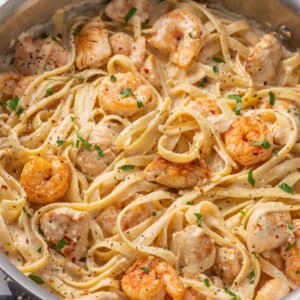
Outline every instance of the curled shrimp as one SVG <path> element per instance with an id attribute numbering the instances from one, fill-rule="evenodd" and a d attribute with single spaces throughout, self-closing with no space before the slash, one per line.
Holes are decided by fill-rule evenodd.
<path id="1" fill-rule="evenodd" d="M 131 73 L 127 72 L 128 73 L 121 73 L 115 74 L 115 79 L 113 82 L 110 77 L 106 77 L 103 81 L 99 89 L 98 95 L 100 103 L 107 112 L 111 114 L 114 114 L 125 117 L 129 117 L 135 114 L 143 109 L 151 99 L 152 93 L 150 86 L 142 85 L 140 81 Z"/>
<path id="2" fill-rule="evenodd" d="M 71 172 L 69 167 L 64 157 L 52 157 L 48 162 L 45 158 L 37 157 L 29 162 L 25 164 L 21 176 L 20 182 L 22 186 L 26 192 L 28 199 L 31 202 L 42 204 L 47 204 L 55 202 L 64 196 L 69 187 L 70 182 L 71 178 Z"/>
<path id="3" fill-rule="evenodd" d="M 165 299 L 166 292 L 173 300 L 180 300 L 184 298 L 186 291 L 178 275 L 172 266 L 161 260 L 155 258 L 151 259 L 138 259 L 131 268 L 130 267 L 123 277 L 121 282 L 123 290 L 127 296 L 131 299 L 147 300 L 152 299 Z"/>
<path id="4" fill-rule="evenodd" d="M 205 36 L 201 20 L 196 16 L 186 10 L 176 9 L 171 12 L 164 15 L 155 22 L 153 26 L 156 31 L 148 40 L 149 44 L 165 55 L 169 55 L 175 52 L 179 53 L 176 62 L 180 68 L 186 68 L 199 53 L 203 44 Z"/>
<path id="5" fill-rule="evenodd" d="M 14 91 L 20 79 L 20 76 L 17 74 L 12 72 L 8 72 L 6 73 L 0 74 L 0 100 L 7 100 L 13 97 Z"/>
<path id="6" fill-rule="evenodd" d="M 226 150 L 233 159 L 237 162 L 245 166 L 255 164 L 267 160 L 272 156 L 273 146 L 273 139 L 272 135 L 270 131 L 264 122 L 248 116 L 243 116 L 235 119 L 232 123 L 229 129 L 225 135 L 225 144 Z"/>
<path id="7" fill-rule="evenodd" d="M 289 286 L 283 281 L 278 278 L 274 278 L 266 282 L 259 290 L 255 299 L 258 300 L 272 299 L 273 300 L 279 300 L 288 295 L 288 294 L 290 290 Z"/>

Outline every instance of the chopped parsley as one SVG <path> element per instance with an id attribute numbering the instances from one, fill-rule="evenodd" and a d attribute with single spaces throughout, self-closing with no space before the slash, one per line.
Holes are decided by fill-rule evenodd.
<path id="1" fill-rule="evenodd" d="M 31 218 L 31 214 L 26 210 L 25 206 L 23 206 L 23 211 L 27 216 L 28 220 L 29 219 Z"/>
<path id="2" fill-rule="evenodd" d="M 228 95 L 228 99 L 235 100 L 237 104 L 236 103 L 235 114 L 237 115 L 241 115 L 240 110 L 241 112 L 242 106 L 242 97 L 240 95 L 234 94 L 230 94 L 232 95 Z"/>
<path id="3" fill-rule="evenodd" d="M 16 113 L 19 117 L 22 113 L 23 113 L 24 109 L 23 107 L 19 107 Z"/>
<path id="4" fill-rule="evenodd" d="M 152 216 L 157 216 L 157 212 L 152 212 Z"/>
<path id="5" fill-rule="evenodd" d="M 217 66 L 213 66 L 213 71 L 214 73 L 218 73 L 219 72 L 219 68 Z"/>
<path id="6" fill-rule="evenodd" d="M 95 144 L 94 147 L 97 152 L 101 158 L 105 156 L 104 152 L 103 151 L 99 146 Z"/>
<path id="7" fill-rule="evenodd" d="M 194 213 L 195 216 L 197 220 L 198 226 L 199 227 L 201 227 L 203 219 L 202 215 L 198 213 Z"/>
<path id="8" fill-rule="evenodd" d="M 248 178 L 247 179 L 249 183 L 253 186 L 255 185 L 255 179 L 253 177 L 253 170 L 250 170 L 248 173 Z"/>
<path id="9" fill-rule="evenodd" d="M 192 38 L 193 38 L 193 33 L 195 29 L 194 29 L 190 32 L 189 33 L 189 37 Z"/>
<path id="10" fill-rule="evenodd" d="M 61 251 L 61 250 L 67 243 L 65 239 L 63 238 L 55 245 L 55 249 L 59 251 Z"/>
<path id="11" fill-rule="evenodd" d="M 43 284 L 45 283 L 43 279 L 37 275 L 33 273 L 29 274 L 28 277 L 36 283 L 39 284 Z"/>
<path id="12" fill-rule="evenodd" d="M 90 151 L 91 151 L 91 148 L 92 144 L 88 143 L 81 135 L 78 130 L 76 130 L 76 134 L 78 139 L 80 140 L 78 141 L 77 141 L 76 145 L 77 149 L 79 145 L 79 142 L 81 142 L 83 147 L 87 150 Z"/>
<path id="13" fill-rule="evenodd" d="M 254 268 L 247 276 L 248 279 L 253 279 L 255 277 L 255 273 Z"/>
<path id="14" fill-rule="evenodd" d="M 46 94 L 49 95 L 53 95 L 54 94 L 54 90 L 52 88 L 48 88 L 46 91 Z"/>
<path id="15" fill-rule="evenodd" d="M 278 156 L 279 150 L 278 149 L 274 149 L 273 152 L 276 157 Z"/>
<path id="16" fill-rule="evenodd" d="M 47 77 L 45 78 L 43 79 L 45 80 L 55 80 L 53 78 Z"/>
<path id="17" fill-rule="evenodd" d="M 128 23 L 134 14 L 136 13 L 137 9 L 136 7 L 132 7 L 128 12 L 126 16 L 125 17 L 125 24 L 129 24 Z"/>
<path id="18" fill-rule="evenodd" d="M 260 146 L 265 149 L 269 149 L 271 146 L 271 144 L 267 141 L 266 137 L 263 141 L 256 141 L 250 142 L 250 145 L 256 146 Z"/>
<path id="19" fill-rule="evenodd" d="M 18 106 L 19 100 L 20 100 L 18 96 L 17 96 L 13 98 L 8 102 L 8 106 L 11 110 L 16 111 L 16 110 Z"/>
<path id="20" fill-rule="evenodd" d="M 221 58 L 217 57 L 213 57 L 212 60 L 217 63 L 225 63 L 225 61 Z"/>
<path id="21" fill-rule="evenodd" d="M 58 43 L 59 42 L 57 38 L 54 36 L 51 37 L 51 38 L 53 41 Z"/>
<path id="22" fill-rule="evenodd" d="M 134 169 L 136 167 L 133 165 L 124 165 L 118 168 L 124 171 L 126 171 Z"/>
<path id="23" fill-rule="evenodd" d="M 247 213 L 243 210 L 240 210 L 240 212 L 244 217 L 246 214 Z"/>
<path id="24" fill-rule="evenodd" d="M 79 76 L 71 75 L 68 77 L 72 79 L 77 79 L 81 81 L 83 81 L 83 77 Z"/>
<path id="25" fill-rule="evenodd" d="M 291 230 L 295 229 L 294 225 L 289 221 L 288 220 L 284 222 L 289 226 L 287 227 Z"/>
<path id="26" fill-rule="evenodd" d="M 57 140 L 57 144 L 60 146 L 63 146 L 66 142 L 62 140 Z"/>
<path id="27" fill-rule="evenodd" d="M 203 79 L 199 84 L 200 87 L 205 88 L 207 84 L 208 80 L 207 77 L 204 77 Z"/>
<path id="28" fill-rule="evenodd" d="M 43 39 L 46 39 L 50 36 L 45 32 L 43 32 L 40 37 Z"/>
<path id="29" fill-rule="evenodd" d="M 270 92 L 269 93 L 269 103 L 270 105 L 274 105 L 275 103 L 275 95 L 272 91 Z"/>
<path id="30" fill-rule="evenodd" d="M 37 252 L 40 253 L 42 252 L 42 248 L 41 247 L 37 249 Z"/>
<path id="31" fill-rule="evenodd" d="M 74 122 L 79 118 L 77 117 L 75 117 L 71 116 L 71 121 Z"/>
<path id="32" fill-rule="evenodd" d="M 234 297 L 229 300 L 240 300 L 240 297 L 239 297 L 234 293 L 226 288 L 225 287 L 225 292 L 231 296 L 232 296 Z"/>
<path id="33" fill-rule="evenodd" d="M 292 186 L 291 188 L 288 184 L 284 183 L 281 183 L 279 186 L 279 188 L 286 192 L 286 193 L 293 194 L 294 196 L 294 192 L 292 188 Z"/>
<path id="34" fill-rule="evenodd" d="M 111 75 L 110 79 L 112 82 L 116 82 L 117 80 L 116 76 L 115 75 Z"/>
<path id="35" fill-rule="evenodd" d="M 142 267 L 140 268 L 143 272 L 144 270 L 144 274 L 145 272 L 148 276 L 149 272 L 149 271 L 148 267 Z"/>
<path id="36" fill-rule="evenodd" d="M 194 201 L 187 201 L 186 204 L 189 205 L 194 205 Z"/>
<path id="37" fill-rule="evenodd" d="M 141 100 L 137 100 L 137 104 L 138 108 L 143 108 L 144 106 L 143 102 Z"/>
<path id="38" fill-rule="evenodd" d="M 286 248 L 285 250 L 288 251 L 292 249 L 295 245 L 296 244 L 289 244 Z"/>
<path id="39" fill-rule="evenodd" d="M 123 90 L 121 90 L 120 95 L 121 95 L 121 99 L 123 99 L 127 97 L 132 96 L 134 97 L 135 96 L 132 92 L 132 90 L 133 89 L 127 88 Z"/>
<path id="40" fill-rule="evenodd" d="M 204 280 L 204 283 L 206 287 L 210 287 L 210 283 L 208 279 L 206 277 Z"/>

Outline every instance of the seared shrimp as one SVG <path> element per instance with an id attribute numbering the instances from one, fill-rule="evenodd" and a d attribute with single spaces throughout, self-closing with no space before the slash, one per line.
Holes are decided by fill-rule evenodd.
<path id="1" fill-rule="evenodd" d="M 216 253 L 215 248 L 211 239 L 202 229 L 195 225 L 191 225 L 178 232 L 173 234 L 173 238 L 174 244 L 172 244 L 172 250 L 178 258 L 179 262 L 179 266 L 182 270 L 183 274 L 188 277 L 196 275 L 203 272 L 213 266 L 215 261 L 215 257 Z"/>
<path id="2" fill-rule="evenodd" d="M 107 112 L 111 114 L 115 114 L 124 117 L 129 117 L 135 114 L 143 109 L 151 99 L 152 95 L 152 91 L 150 87 L 151 86 L 143 85 L 132 73 L 128 72 L 126 73 L 121 73 L 115 74 L 116 81 L 112 81 L 110 77 L 106 77 L 102 82 L 101 86 L 100 86 L 98 95 L 100 103 Z"/>
<path id="3" fill-rule="evenodd" d="M 286 270 L 285 272 L 288 277 L 299 286 L 300 284 L 300 249 L 295 247 L 293 245 L 291 246 L 284 246 L 282 250 L 284 261 L 285 259 Z M 290 249 L 289 250 L 290 247 L 294 247 Z"/>
<path id="4" fill-rule="evenodd" d="M 29 201 L 36 203 L 43 204 L 47 204 L 55 202 L 64 196 L 67 191 L 69 187 L 71 178 L 71 174 L 70 169 L 64 157 L 52 157 L 48 162 L 45 158 L 37 157 L 31 161 L 25 164 L 21 176 L 20 182 L 26 193 Z"/>
<path id="5" fill-rule="evenodd" d="M 19 97 L 19 98 L 23 96 L 25 93 L 29 85 L 35 80 L 36 76 L 28 76 L 21 78 L 21 79 L 18 83 L 14 91 L 14 95 Z"/>
<path id="6" fill-rule="evenodd" d="M 150 5 L 149 0 L 112 0 L 106 7 L 105 12 L 107 16 L 113 20 L 118 22 L 125 23 L 125 18 L 131 8 L 135 7 L 137 9 L 135 15 L 140 17 L 140 18 L 142 22 L 146 21 L 149 17 L 149 15 Z"/>
<path id="7" fill-rule="evenodd" d="M 173 300 L 182 300 L 186 292 L 186 291 L 176 271 L 167 263 L 161 260 L 155 258 L 151 259 L 138 259 L 131 268 L 130 267 L 123 277 L 121 282 L 123 291 L 130 299 L 141 300 L 147 300 L 154 299 L 156 300 L 165 299 L 166 292 Z"/>
<path id="8" fill-rule="evenodd" d="M 287 212 L 271 212 L 260 217 L 259 221 L 256 225 L 253 235 L 247 237 L 247 242 L 248 248 L 251 252 L 255 252 L 259 253 L 273 250 L 285 244 L 289 241 L 292 241 L 294 236 L 292 231 L 289 228 L 286 222 L 291 220 L 290 214 Z"/>
<path id="9" fill-rule="evenodd" d="M 148 40 L 149 44 L 160 51 L 163 55 L 169 55 L 178 52 L 178 57 L 176 60 L 177 65 L 181 68 L 185 68 L 189 66 L 192 61 L 199 53 L 203 44 L 205 35 L 201 20 L 195 15 L 185 10 L 176 9 L 166 14 L 157 20 L 153 26 L 156 31 Z"/>
<path id="10" fill-rule="evenodd" d="M 14 94 L 14 91 L 20 79 L 20 77 L 18 74 L 11 72 L 6 72 L 8 73 L 4 73 L 0 74 L 0 101 L 3 100 L 8 100 L 12 98 Z"/>
<path id="11" fill-rule="evenodd" d="M 115 158 L 117 154 L 114 144 L 123 127 L 119 124 L 115 122 L 107 122 L 99 123 L 94 129 L 87 141 L 92 144 L 100 147 L 104 154 L 101 157 L 96 150 L 90 151 L 86 149 L 82 149 L 78 152 L 76 163 L 79 168 L 84 174 L 95 177 L 102 173 L 110 164 Z"/>
<path id="12" fill-rule="evenodd" d="M 274 33 L 265 35 L 260 42 L 256 45 L 253 51 L 248 58 L 245 69 L 252 77 L 255 81 L 262 82 L 272 82 L 276 79 L 277 75 L 277 71 L 282 55 L 282 51 L 280 43 L 276 38 Z"/>
<path id="13" fill-rule="evenodd" d="M 83 27 L 76 39 L 76 67 L 80 70 L 91 68 L 99 68 L 104 60 L 108 58 L 112 55 L 112 52 L 108 37 L 108 32 L 104 29 L 105 25 L 103 21 L 99 17 L 95 17 Z"/>
<path id="14" fill-rule="evenodd" d="M 210 177 L 210 172 L 207 166 L 204 161 L 200 158 L 188 163 L 176 163 L 168 161 L 158 156 L 156 159 L 147 166 L 144 172 L 144 178 L 149 181 L 154 181 L 172 188 L 180 189 L 184 189 L 191 188 L 195 186 L 200 186 L 206 183 Z"/>
<path id="15" fill-rule="evenodd" d="M 237 249 L 225 247 L 221 247 L 217 249 L 217 253 L 216 262 L 214 268 L 218 276 L 220 276 L 224 282 L 228 285 L 231 285 L 235 279 L 238 275 L 242 267 L 241 258 Z"/>
<path id="16" fill-rule="evenodd" d="M 90 225 L 90 216 L 88 212 L 82 211 L 77 211 L 70 208 L 57 208 L 43 215 L 40 221 L 41 228 L 44 234 L 48 240 L 57 245 L 59 243 L 61 244 L 58 250 L 60 250 L 65 256 L 74 260 L 80 260 L 84 255 L 87 249 L 88 245 L 88 236 Z"/>
<path id="17" fill-rule="evenodd" d="M 188 105 L 189 109 L 190 108 L 198 114 L 202 116 L 206 117 L 210 115 L 217 115 L 221 113 L 221 111 L 215 100 L 210 99 L 206 98 L 199 98 L 194 101 L 191 101 Z"/>
<path id="18" fill-rule="evenodd" d="M 161 85 L 159 77 L 157 68 L 155 62 L 155 57 L 152 55 L 150 55 L 145 61 L 141 69 L 141 73 L 143 76 L 145 78 L 157 89 L 161 87 Z"/>
<path id="19" fill-rule="evenodd" d="M 274 278 L 266 282 L 260 289 L 257 294 L 255 298 L 255 300 L 266 300 L 270 299 L 275 300 L 279 300 L 288 295 L 290 290 L 289 286 L 284 282 L 278 278 Z"/>
<path id="20" fill-rule="evenodd" d="M 44 73 L 42 72 L 47 71 L 57 68 L 61 67 L 67 63 L 69 55 L 65 48 L 61 44 L 59 38 L 48 37 L 47 39 L 39 39 L 34 42 L 30 36 L 27 36 L 17 43 L 15 52 L 16 62 L 18 69 L 21 74 L 25 76 Z"/>
<path id="21" fill-rule="evenodd" d="M 243 116 L 235 119 L 232 123 L 229 129 L 225 135 L 225 146 L 227 151 L 232 158 L 237 162 L 245 166 L 255 164 L 267 160 L 272 156 L 273 146 L 273 139 L 272 135 L 270 131 L 264 122 L 248 116 Z"/>

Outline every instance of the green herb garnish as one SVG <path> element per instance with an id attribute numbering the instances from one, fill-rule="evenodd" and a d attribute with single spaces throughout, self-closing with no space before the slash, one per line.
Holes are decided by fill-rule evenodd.
<path id="1" fill-rule="evenodd" d="M 112 82 L 116 82 L 117 80 L 117 79 L 115 75 L 111 75 L 111 77 L 110 78 Z"/>
<path id="2" fill-rule="evenodd" d="M 43 279 L 37 275 L 33 273 L 32 273 L 28 275 L 29 278 L 38 284 L 43 284 L 45 283 Z"/>
<path id="3" fill-rule="evenodd" d="M 288 247 L 287 246 L 285 250 L 288 251 L 292 249 L 295 245 L 296 244 L 289 244 Z"/>
<path id="4" fill-rule="evenodd" d="M 125 24 L 128 24 L 129 21 L 135 13 L 136 13 L 137 9 L 136 7 L 132 7 L 129 11 L 125 17 Z"/>
<path id="5" fill-rule="evenodd" d="M 189 205 L 194 205 L 194 201 L 187 201 L 186 204 Z"/>
<path id="6" fill-rule="evenodd" d="M 49 95 L 53 95 L 54 94 L 54 90 L 52 88 L 48 88 L 46 91 L 46 94 Z"/>
<path id="7" fill-rule="evenodd" d="M 51 38 L 53 41 L 58 43 L 59 42 L 57 38 L 54 36 L 51 37 Z"/>
<path id="8" fill-rule="evenodd" d="M 253 170 L 250 170 L 248 173 L 248 178 L 247 179 L 249 183 L 253 186 L 255 185 L 255 179 L 253 177 Z"/>
<path id="9" fill-rule="evenodd" d="M 213 57 L 212 60 L 217 63 L 225 63 L 225 61 L 221 58 L 217 57 Z"/>
<path id="10" fill-rule="evenodd" d="M 294 192 L 292 188 L 292 186 L 291 188 L 288 184 L 284 183 L 281 183 L 279 186 L 279 188 L 286 192 L 286 193 L 293 194 L 294 196 Z"/>
<path id="11" fill-rule="evenodd" d="M 31 218 L 31 214 L 26 210 L 25 206 L 23 206 L 23 211 L 27 216 L 28 220 L 29 219 Z"/>
<path id="12" fill-rule="evenodd" d="M 284 222 L 289 226 L 287 227 L 291 230 L 294 230 L 295 228 L 293 224 L 291 222 L 287 220 L 287 221 Z"/>
<path id="13" fill-rule="evenodd" d="M 141 100 L 137 100 L 137 104 L 138 108 L 143 108 L 144 106 L 143 102 Z"/>
<path id="14" fill-rule="evenodd" d="M 269 93 L 269 103 L 270 105 L 274 105 L 275 103 L 275 95 L 272 91 L 270 92 Z"/>
<path id="15" fill-rule="evenodd" d="M 88 143 L 81 135 L 78 130 L 76 130 L 76 134 L 78 139 L 79 139 L 79 140 L 78 142 L 77 140 L 76 146 L 78 149 L 79 143 L 79 141 L 81 142 L 83 147 L 87 150 L 90 151 L 91 151 L 91 148 L 92 144 Z"/>
<path id="16" fill-rule="evenodd" d="M 236 115 L 240 115 L 241 114 L 240 112 L 242 108 L 242 98 L 241 96 L 236 94 L 231 94 L 233 95 L 228 95 L 228 99 L 235 100 L 237 104 L 236 103 L 235 113 Z"/>
<path id="17" fill-rule="evenodd" d="M 273 152 L 276 157 L 278 156 L 279 150 L 278 149 L 274 149 Z"/>
<path id="18" fill-rule="evenodd" d="M 57 140 L 57 144 L 60 146 L 63 146 L 66 142 L 62 140 Z"/>
<path id="19" fill-rule="evenodd" d="M 271 145 L 267 140 L 267 139 L 262 140 L 264 141 L 257 141 L 251 142 L 248 144 L 256 146 L 260 146 L 265 149 L 269 149 L 271 146 Z"/>
<path id="20" fill-rule="evenodd" d="M 71 121 L 74 122 L 79 118 L 77 117 L 75 117 L 71 116 Z"/>
<path id="21" fill-rule="evenodd" d="M 61 251 L 61 250 L 67 243 L 65 239 L 63 238 L 55 245 L 55 249 L 59 251 Z"/>
<path id="22" fill-rule="evenodd" d="M 127 97 L 132 96 L 134 97 L 135 96 L 132 92 L 132 90 L 133 89 L 127 88 L 123 90 L 121 90 L 120 95 L 121 95 L 121 99 L 123 99 Z"/>
<path id="23" fill-rule="evenodd" d="M 213 71 L 214 73 L 218 73 L 219 72 L 219 68 L 217 66 L 213 66 Z"/>
<path id="24" fill-rule="evenodd" d="M 105 155 L 103 151 L 98 145 L 94 145 L 94 147 L 97 152 L 101 158 L 105 156 Z"/>
<path id="25" fill-rule="evenodd" d="M 16 110 L 18 106 L 19 100 L 20 100 L 18 96 L 17 96 L 13 98 L 8 102 L 8 106 L 11 110 L 16 111 Z"/>
<path id="26" fill-rule="evenodd" d="M 124 165 L 118 168 L 125 171 L 126 171 L 134 169 L 136 167 L 133 165 Z"/>
<path id="27" fill-rule="evenodd" d="M 242 210 L 240 210 L 240 212 L 244 217 L 246 214 L 246 212 Z"/>
<path id="28" fill-rule="evenodd" d="M 157 216 L 157 212 L 152 212 L 152 216 Z"/>
<path id="29" fill-rule="evenodd" d="M 198 213 L 194 213 L 195 216 L 197 220 L 198 226 L 199 227 L 201 227 L 203 219 L 202 215 Z"/>
<path id="30" fill-rule="evenodd" d="M 141 267 L 140 269 L 146 273 L 148 275 L 149 274 L 149 270 L 148 267 Z"/>
<path id="31" fill-rule="evenodd" d="M 206 277 L 204 280 L 204 283 L 206 287 L 210 287 L 210 283 L 208 279 Z"/>
<path id="32" fill-rule="evenodd" d="M 23 107 L 19 107 L 16 113 L 19 117 L 22 113 L 23 113 L 24 109 Z"/>

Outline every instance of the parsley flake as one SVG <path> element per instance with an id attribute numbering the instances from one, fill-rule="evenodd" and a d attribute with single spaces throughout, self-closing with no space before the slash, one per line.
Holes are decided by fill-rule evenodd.
<path id="1" fill-rule="evenodd" d="M 54 94 L 54 90 L 52 88 L 48 88 L 46 91 L 46 94 L 49 95 L 53 95 Z"/>
<path id="2" fill-rule="evenodd" d="M 149 272 L 149 271 L 148 267 L 142 267 L 140 268 L 143 272 L 144 270 L 144 274 L 145 272 L 148 276 Z"/>
<path id="3" fill-rule="evenodd" d="M 225 289 L 225 293 L 226 293 L 234 297 L 233 298 L 229 300 L 240 300 L 240 297 L 239 297 L 234 293 L 226 288 Z"/>
<path id="4" fill-rule="evenodd" d="M 157 216 L 157 212 L 152 212 L 152 216 Z"/>
<path id="5" fill-rule="evenodd" d="M 203 79 L 199 84 L 200 87 L 205 88 L 207 84 L 208 80 L 207 77 L 204 77 Z"/>
<path id="6" fill-rule="evenodd" d="M 256 146 L 260 146 L 265 149 L 269 149 L 271 146 L 271 144 L 267 141 L 266 137 L 263 141 L 256 141 L 250 142 L 250 145 Z"/>
<path id="7" fill-rule="evenodd" d="M 250 170 L 248 173 L 248 178 L 247 179 L 249 183 L 253 186 L 255 185 L 255 179 L 253 177 L 253 170 Z"/>
<path id="8" fill-rule="evenodd" d="M 82 81 L 83 81 L 83 77 L 79 76 L 71 75 L 68 77 L 72 79 L 76 79 Z"/>
<path id="9" fill-rule="evenodd" d="M 33 273 L 29 274 L 28 277 L 36 283 L 39 284 L 43 284 L 45 283 L 43 279 L 39 276 Z"/>
<path id="10" fill-rule="evenodd" d="M 8 106 L 11 110 L 16 111 L 16 110 L 18 106 L 19 100 L 20 100 L 18 96 L 17 96 L 13 98 L 8 102 Z"/>
<path id="11" fill-rule="evenodd" d="M 138 108 L 143 108 L 144 106 L 143 102 L 141 100 L 137 100 L 137 104 Z"/>
<path id="12" fill-rule="evenodd" d="M 23 107 L 19 107 L 16 113 L 19 117 L 22 113 L 23 113 L 24 109 Z"/>
<path id="13" fill-rule="evenodd" d="M 206 287 L 210 287 L 210 283 L 208 279 L 206 277 L 204 280 L 204 283 Z"/>
<path id="14" fill-rule="evenodd" d="M 121 99 L 123 99 L 127 97 L 132 96 L 134 97 L 135 96 L 132 92 L 132 89 L 128 88 L 127 88 L 123 90 L 121 90 L 120 95 Z"/>
<path id="15" fill-rule="evenodd" d="M 246 214 L 247 213 L 243 210 L 240 210 L 240 212 L 244 217 Z"/>
<path id="16" fill-rule="evenodd" d="M 26 210 L 25 206 L 23 206 L 23 211 L 27 216 L 28 220 L 29 219 L 31 218 L 31 214 Z"/>
<path id="17" fill-rule="evenodd" d="M 117 80 L 117 79 L 115 75 L 111 75 L 111 77 L 110 78 L 112 82 L 116 82 Z"/>
<path id="18" fill-rule="evenodd" d="M 76 135 L 79 140 L 80 141 L 77 141 L 76 145 L 77 149 L 79 145 L 79 142 L 81 142 L 83 147 L 87 150 L 90 151 L 91 151 L 91 148 L 92 144 L 88 143 L 81 135 L 77 129 L 76 131 Z"/>
<path id="19" fill-rule="evenodd" d="M 247 276 L 248 279 L 253 279 L 255 277 L 255 273 L 254 268 Z"/>
<path id="20" fill-rule="evenodd" d="M 286 248 L 285 250 L 288 251 L 292 249 L 295 245 L 296 244 L 289 244 Z"/>
<path id="21" fill-rule="evenodd" d="M 195 216 L 197 220 L 198 226 L 199 227 L 201 227 L 203 219 L 202 215 L 198 213 L 194 213 Z"/>
<path id="22" fill-rule="evenodd" d="M 194 205 L 194 201 L 187 201 L 186 204 L 189 205 Z"/>
<path id="23" fill-rule="evenodd" d="M 225 61 L 221 58 L 217 57 L 213 57 L 212 60 L 217 63 L 225 63 Z"/>
<path id="24" fill-rule="evenodd" d="M 51 38 L 53 41 L 58 43 L 59 42 L 57 38 L 58 37 L 53 36 Z"/>
<path id="25" fill-rule="evenodd" d="M 294 196 L 294 192 L 292 188 L 292 186 L 291 188 L 288 184 L 284 183 L 281 183 L 279 186 L 279 188 L 286 192 L 286 193 L 293 194 Z"/>
<path id="26" fill-rule="evenodd" d="M 219 68 L 217 66 L 213 66 L 213 71 L 214 73 L 218 73 L 219 72 Z"/>
<path id="27" fill-rule="evenodd" d="M 278 156 L 279 150 L 278 149 L 274 149 L 273 152 L 276 157 Z"/>
<path id="28" fill-rule="evenodd" d="M 59 251 L 61 251 L 61 250 L 67 243 L 65 239 L 63 238 L 55 245 L 55 249 Z"/>
<path id="29" fill-rule="evenodd" d="M 134 14 L 136 13 L 137 9 L 136 7 L 132 7 L 129 11 L 125 17 L 125 24 L 129 24 L 128 23 Z"/>
<path id="30" fill-rule="evenodd" d="M 79 118 L 77 117 L 75 117 L 71 116 L 71 121 L 74 122 Z"/>
<path id="31" fill-rule="evenodd" d="M 287 227 L 291 230 L 294 230 L 295 228 L 293 224 L 291 222 L 287 220 L 287 221 L 284 222 L 289 226 Z"/>
<path id="32" fill-rule="evenodd" d="M 66 142 L 62 140 L 57 140 L 57 144 L 60 146 L 63 146 Z"/>
<path id="33" fill-rule="evenodd" d="M 242 97 L 240 95 L 234 94 L 230 94 L 232 95 L 228 95 L 228 99 L 235 100 L 237 104 L 236 103 L 235 114 L 237 115 L 241 115 L 240 110 L 241 112 L 242 106 Z"/>
<path id="34" fill-rule="evenodd" d="M 95 144 L 94 147 L 97 152 L 101 158 L 105 156 L 105 154 L 101 148 L 99 148 L 101 147 Z"/>
<path id="35" fill-rule="evenodd" d="M 37 252 L 40 253 L 42 252 L 42 248 L 41 247 L 37 249 Z"/>
<path id="36" fill-rule="evenodd" d="M 134 169 L 136 167 L 133 165 L 124 165 L 118 168 L 124 171 L 126 171 Z"/>
<path id="37" fill-rule="evenodd" d="M 269 93 L 269 103 L 270 105 L 274 105 L 275 103 L 275 95 L 272 91 L 270 92 Z"/>

